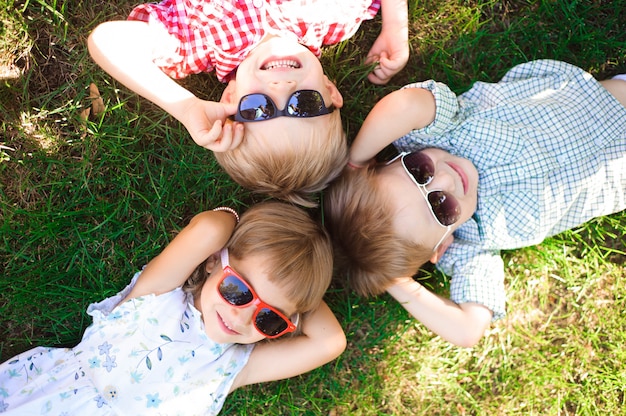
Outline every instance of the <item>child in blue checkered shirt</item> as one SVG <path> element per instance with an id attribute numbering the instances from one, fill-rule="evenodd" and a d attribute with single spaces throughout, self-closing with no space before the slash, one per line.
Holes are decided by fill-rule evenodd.
<path id="1" fill-rule="evenodd" d="M 461 346 L 472 346 L 480 340 L 492 321 L 505 315 L 504 265 L 499 251 L 538 244 L 547 237 L 577 226 L 593 218 L 626 209 L 626 76 L 620 76 L 600 82 L 581 69 L 564 62 L 541 60 L 515 66 L 497 83 L 478 82 L 467 92 L 457 97 L 446 85 L 431 80 L 409 85 L 384 97 L 370 112 L 351 147 L 349 167 L 329 189 L 324 199 L 327 223 L 346 266 L 350 285 L 360 295 L 376 295 L 386 291 L 427 327 L 448 341 Z M 450 300 L 432 293 L 410 277 L 429 260 L 451 277 Z M 401 155 L 384 165 L 371 163 L 375 155 L 392 142 Z"/>

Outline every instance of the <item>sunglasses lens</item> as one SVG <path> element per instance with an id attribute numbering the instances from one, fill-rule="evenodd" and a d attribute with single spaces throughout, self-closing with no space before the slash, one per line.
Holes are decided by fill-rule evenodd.
<path id="1" fill-rule="evenodd" d="M 439 191 L 432 191 L 428 193 L 427 197 L 433 212 L 437 220 L 444 226 L 448 226 L 453 224 L 459 220 L 461 212 L 460 211 L 460 207 L 457 200 L 446 192 L 438 190 Z"/>
<path id="2" fill-rule="evenodd" d="M 275 313 L 275 312 L 268 308 L 261 308 L 258 312 L 256 316 L 255 323 L 256 327 L 264 334 L 268 336 L 275 336 L 286 330 L 288 326 L 287 322 L 279 315 Z"/>
<path id="3" fill-rule="evenodd" d="M 290 115 L 300 117 L 314 117 L 320 115 L 325 107 L 323 98 L 318 91 L 308 90 L 302 90 L 300 91 L 296 91 L 290 98 L 287 104 L 287 111 Z"/>
<path id="4" fill-rule="evenodd" d="M 219 292 L 226 301 L 233 305 L 238 306 L 245 305 L 253 301 L 253 295 L 246 284 L 236 276 L 232 275 L 228 275 L 223 279 L 218 288 Z"/>
<path id="5" fill-rule="evenodd" d="M 444 191 L 438 190 L 427 192 L 427 198 L 433 213 L 438 222 L 444 226 L 449 226 L 457 222 L 460 218 L 461 212 L 459 202 L 455 197 Z M 414 179 L 419 185 L 426 186 L 433 180 L 435 173 L 435 166 L 431 158 L 423 152 L 408 153 L 402 157 L 402 162 L 406 170 Z"/>
<path id="6" fill-rule="evenodd" d="M 433 178 L 435 173 L 435 167 L 432 159 L 422 152 L 415 153 L 410 153 L 402 157 L 402 160 L 406 169 L 419 185 L 428 185 Z"/>
<path id="7" fill-rule="evenodd" d="M 252 94 L 242 97 L 239 106 L 239 111 L 240 115 L 244 120 L 255 121 L 265 120 L 271 118 L 274 114 L 276 109 L 273 102 L 265 94 Z"/>

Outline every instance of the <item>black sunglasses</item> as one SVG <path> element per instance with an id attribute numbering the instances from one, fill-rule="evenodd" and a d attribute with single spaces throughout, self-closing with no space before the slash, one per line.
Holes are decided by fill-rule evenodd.
<path id="1" fill-rule="evenodd" d="M 254 93 L 243 96 L 240 100 L 237 113 L 231 118 L 239 122 L 252 122 L 263 121 L 282 116 L 307 118 L 320 116 L 329 114 L 336 109 L 333 105 L 326 107 L 321 93 L 315 90 L 299 90 L 290 95 L 285 108 L 280 110 L 269 96 L 261 93 Z"/>
<path id="2" fill-rule="evenodd" d="M 218 284 L 217 289 L 220 296 L 231 305 L 235 307 L 247 307 L 252 304 L 256 307 L 253 318 L 254 328 L 264 336 L 268 338 L 277 338 L 287 333 L 296 331 L 299 315 L 296 315 L 296 321 L 293 322 L 277 309 L 270 305 L 262 301 L 249 284 L 229 265 L 228 252 L 225 247 L 221 252 L 223 274 Z"/>
<path id="3" fill-rule="evenodd" d="M 435 164 L 429 156 L 419 150 L 418 152 L 404 153 L 400 155 L 403 168 L 418 187 L 426 200 L 432 214 L 440 225 L 447 228 L 455 223 L 460 219 L 461 213 L 460 205 L 458 201 L 454 196 L 447 192 L 442 190 L 427 190 L 426 187 L 433 179 L 435 174 Z"/>

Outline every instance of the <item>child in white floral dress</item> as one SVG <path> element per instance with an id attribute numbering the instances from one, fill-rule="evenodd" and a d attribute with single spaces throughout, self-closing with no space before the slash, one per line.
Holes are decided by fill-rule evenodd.
<path id="1" fill-rule="evenodd" d="M 117 295 L 89 306 L 88 311 L 94 322 L 85 332 L 82 341 L 74 348 L 36 348 L 19 355 L 0 365 L 0 413 L 15 415 L 213 415 L 219 412 L 229 392 L 244 385 L 292 377 L 322 365 L 338 356 L 345 347 L 345 337 L 340 325 L 322 298 L 331 280 L 332 256 L 328 235 L 303 210 L 289 205 L 273 202 L 258 205 L 248 210 L 239 222 L 235 211 L 222 207 L 196 215 L 164 250 L 133 278 L 130 284 Z M 261 342 L 267 338 L 279 338 L 276 342 Z"/>

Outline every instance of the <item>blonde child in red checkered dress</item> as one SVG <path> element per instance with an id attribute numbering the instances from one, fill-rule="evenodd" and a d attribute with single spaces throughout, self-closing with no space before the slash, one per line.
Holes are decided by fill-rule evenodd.
<path id="1" fill-rule="evenodd" d="M 90 35 L 88 45 L 92 57 L 104 70 L 132 90 L 163 108 L 185 126 L 196 143 L 215 152 L 218 161 L 231 177 L 244 187 L 307 206 L 314 206 L 310 195 L 325 188 L 328 182 L 339 174 L 347 159 L 347 148 L 339 112 L 343 102 L 342 95 L 324 73 L 319 60 L 321 46 L 335 44 L 352 36 L 364 20 L 372 19 L 382 7 L 382 29 L 367 56 L 366 62 L 378 62 L 368 79 L 375 84 L 383 84 L 404 67 L 408 59 L 408 21 L 406 0 L 301 0 L 297 1 L 269 0 L 237 1 L 165 0 L 158 4 L 143 4 L 133 9 L 127 21 L 112 21 L 101 24 Z M 228 83 L 219 102 L 201 100 L 174 81 L 189 74 L 214 71 L 220 81 Z"/>

